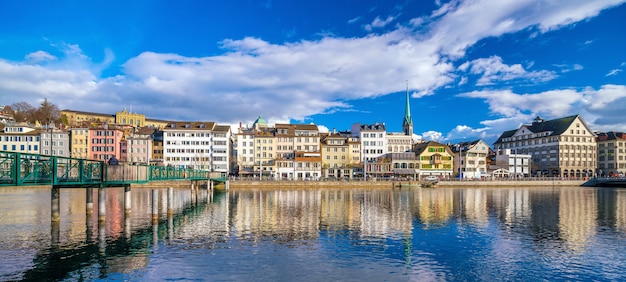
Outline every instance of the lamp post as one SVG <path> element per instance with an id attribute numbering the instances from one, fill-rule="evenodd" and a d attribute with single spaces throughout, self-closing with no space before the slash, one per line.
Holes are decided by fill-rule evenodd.
<path id="1" fill-rule="evenodd" d="M 459 156 L 459 160 L 458 162 L 459 170 L 458 168 L 459 174 L 458 172 L 459 178 L 459 180 L 462 181 L 462 165 L 461 167 L 462 160 L 461 162 L 462 156 L 462 149 L 460 144 L 457 144 L 457 148 Z"/>

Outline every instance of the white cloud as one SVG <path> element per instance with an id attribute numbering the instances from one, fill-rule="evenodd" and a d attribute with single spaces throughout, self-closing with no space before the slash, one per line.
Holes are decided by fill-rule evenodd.
<path id="1" fill-rule="evenodd" d="M 604 76 L 612 76 L 616 75 L 622 71 L 621 69 L 614 69 L 612 70 Z"/>
<path id="2" fill-rule="evenodd" d="M 504 64 L 499 56 L 491 56 L 493 57 L 477 59 L 463 64 L 456 69 L 464 71 L 469 68 L 469 72 L 473 74 L 483 74 L 478 80 L 477 83 L 478 86 L 492 85 L 503 82 L 521 79 L 536 82 L 543 82 L 554 79 L 557 76 L 552 72 L 544 70 L 527 72 L 521 64 L 508 65 Z"/>
<path id="3" fill-rule="evenodd" d="M 0 60 L 0 91 L 20 95 L 20 100 L 54 98 L 59 107 L 101 112 L 113 112 L 120 109 L 121 103 L 132 104 L 135 110 L 154 118 L 196 120 L 213 120 L 234 125 L 242 120 L 253 120 L 260 113 L 272 120 L 303 120 L 312 115 L 326 112 L 330 109 L 350 109 L 349 100 L 376 97 L 404 90 L 404 80 L 410 79 L 414 98 L 435 94 L 438 89 L 457 81 L 455 72 L 468 70 L 482 75 L 482 84 L 521 79 L 544 81 L 555 74 L 544 71 L 529 71 L 519 64 L 506 65 L 498 56 L 465 63 L 455 69 L 455 62 L 464 55 L 468 47 L 482 39 L 529 29 L 545 32 L 597 15 L 601 10 L 616 5 L 619 1 L 514 1 L 485 0 L 481 1 L 452 1 L 442 4 L 428 16 L 409 20 L 406 27 L 397 27 L 393 31 L 356 38 L 327 36 L 315 41 L 300 41 L 277 44 L 255 37 L 223 40 L 224 53 L 212 56 L 196 57 L 146 51 L 126 61 L 119 76 L 100 78 L 100 71 L 115 62 L 114 52 L 105 49 L 105 60 L 95 63 L 75 44 L 60 43 L 54 44 L 64 55 L 43 66 Z M 583 94 L 574 90 L 559 90 L 534 94 L 516 94 L 506 90 L 469 93 L 465 96 L 484 99 L 496 117 L 519 117 L 531 111 L 546 112 L 552 114 L 571 112 Z M 377 18 L 370 24 L 371 28 L 385 27 L 396 19 L 390 16 L 385 19 Z M 26 59 L 53 59 L 44 53 L 33 52 Z M 14 103 L 15 95 L 2 95 L 0 104 Z M 427 131 L 425 138 L 437 136 L 441 141 L 444 134 Z M 556 101 L 566 101 L 569 105 L 549 106 Z M 490 126 L 494 121 L 485 121 L 484 126 Z M 514 100 L 509 103 L 504 97 Z"/>
<path id="4" fill-rule="evenodd" d="M 539 32 L 547 32 L 595 16 L 604 9 L 618 5 L 624 1 L 622 0 L 589 1 L 583 0 L 561 1 L 515 1 L 483 0 L 481 1 L 452 1 L 442 5 L 440 9 L 432 13 L 431 17 L 436 20 L 431 24 L 430 38 L 428 40 L 439 42 L 443 52 L 453 57 L 460 57 L 464 55 L 466 48 L 472 45 L 481 39 L 519 31 L 538 26 Z"/>
<path id="5" fill-rule="evenodd" d="M 33 52 L 26 55 L 25 58 L 26 60 L 34 63 L 46 61 L 52 61 L 57 59 L 58 58 L 54 56 L 47 52 L 40 50 L 39 51 Z"/>
<path id="6" fill-rule="evenodd" d="M 626 85 L 605 85 L 597 90 L 590 88 L 580 90 L 570 89 L 554 90 L 530 94 L 520 94 L 514 93 L 510 90 L 494 90 L 476 91 L 459 94 L 460 97 L 484 99 L 489 106 L 491 113 L 496 119 L 483 121 L 482 124 L 489 128 L 491 132 L 499 133 L 516 128 L 523 123 L 529 123 L 535 115 L 549 119 L 562 117 L 579 113 L 589 123 L 593 130 L 607 130 L 626 131 L 626 122 L 623 118 L 623 114 L 626 110 Z"/>
<path id="7" fill-rule="evenodd" d="M 383 21 L 380 17 L 376 17 L 372 23 L 365 25 L 365 30 L 370 31 L 371 31 L 375 28 L 380 28 L 384 27 L 390 23 L 394 20 L 394 17 L 393 16 L 389 16 L 384 20 Z"/>
<path id="8" fill-rule="evenodd" d="M 442 133 L 441 132 L 431 131 L 426 131 L 421 134 L 422 138 L 422 140 L 427 141 L 431 141 L 442 142 L 444 141 L 444 137 Z"/>

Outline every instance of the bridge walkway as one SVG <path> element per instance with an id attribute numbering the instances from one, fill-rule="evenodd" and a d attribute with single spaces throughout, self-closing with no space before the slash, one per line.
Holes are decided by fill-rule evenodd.
<path id="1" fill-rule="evenodd" d="M 188 180 L 205 181 L 209 180 L 222 184 L 228 180 L 224 173 L 220 173 L 169 166 L 157 166 L 142 164 L 133 164 L 121 163 L 117 165 L 107 165 L 106 161 L 72 158 L 34 154 L 0 151 L 0 186 L 16 186 L 49 185 L 60 188 L 81 188 L 92 187 L 96 188 L 119 187 L 141 183 L 149 183 L 155 181 Z"/>

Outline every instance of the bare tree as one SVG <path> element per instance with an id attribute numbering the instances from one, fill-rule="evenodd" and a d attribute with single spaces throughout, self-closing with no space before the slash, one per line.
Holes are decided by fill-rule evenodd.
<path id="1" fill-rule="evenodd" d="M 32 118 L 35 111 L 35 109 L 33 106 L 26 102 L 19 102 L 15 103 L 10 106 L 13 111 L 13 117 L 17 122 L 21 122 L 25 121 L 34 122 Z"/>

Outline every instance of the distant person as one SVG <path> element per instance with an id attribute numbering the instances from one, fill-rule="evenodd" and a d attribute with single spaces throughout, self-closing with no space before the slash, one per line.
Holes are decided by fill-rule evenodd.
<path id="1" fill-rule="evenodd" d="M 108 164 L 111 165 L 119 165 L 119 162 L 117 158 L 116 159 L 114 155 L 113 157 L 112 157 L 108 160 Z"/>

